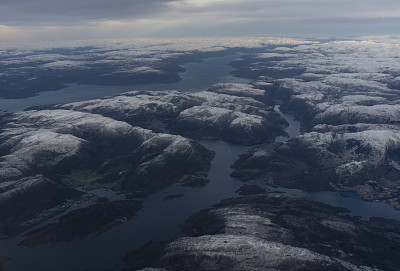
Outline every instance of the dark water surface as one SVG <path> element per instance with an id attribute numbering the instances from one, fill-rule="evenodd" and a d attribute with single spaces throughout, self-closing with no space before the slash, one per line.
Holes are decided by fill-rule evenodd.
<path id="1" fill-rule="evenodd" d="M 281 111 L 280 110 L 280 106 L 278 105 L 277 104 L 274 108 L 274 110 L 282 116 L 289 124 L 289 126 L 284 129 L 285 131 L 288 135 L 288 137 L 278 136 L 275 138 L 275 142 L 285 142 L 289 140 L 291 138 L 300 135 L 301 131 L 300 132 L 301 129 L 300 122 L 295 120 L 294 116 L 287 114 L 286 114 Z"/>
<path id="2" fill-rule="evenodd" d="M 355 216 L 359 216 L 363 219 L 367 220 L 371 217 L 382 217 L 400 220 L 400 211 L 394 209 L 392 206 L 385 203 L 363 201 L 358 194 L 354 192 L 342 192 L 320 191 L 321 192 L 298 190 L 300 189 L 275 188 L 269 187 L 269 191 L 277 191 L 289 193 L 307 197 L 313 200 L 325 203 L 333 206 L 345 208 L 349 210 L 349 214 Z M 289 125 L 285 130 L 288 134 L 289 138 L 280 136 L 276 137 L 275 142 L 283 142 L 288 140 L 291 138 L 301 134 L 301 127 L 299 122 L 291 115 L 286 114 L 280 111 L 279 104 L 273 109 L 285 118 Z"/>
<path id="3" fill-rule="evenodd" d="M 204 146 L 216 152 L 208 177 L 210 181 L 205 187 L 199 188 L 182 187 L 178 185 L 173 185 L 155 194 L 143 199 L 145 207 L 139 212 L 137 217 L 111 232 L 72 243 L 45 244 L 33 249 L 13 246 L 23 238 L 21 236 L 1 242 L 1 253 L 16 260 L 8 264 L 6 271 L 27 271 L 31 270 L 50 271 L 65 271 L 89 269 L 94 270 L 103 270 L 107 268 L 119 270 L 124 267 L 119 257 L 135 249 L 139 248 L 150 241 L 158 241 L 171 239 L 180 236 L 178 225 L 182 223 L 193 213 L 217 203 L 226 198 L 238 196 L 236 191 L 243 183 L 229 176 L 232 171 L 230 167 L 240 155 L 247 151 L 248 147 L 230 144 L 222 141 L 200 141 Z M 233 69 L 226 65 L 238 56 L 225 57 L 208 59 L 203 62 L 186 65 L 187 72 L 181 74 L 183 80 L 179 83 L 169 85 L 149 86 L 149 89 L 175 89 L 187 91 L 195 91 L 205 89 L 214 83 L 223 82 L 249 82 L 248 80 L 235 78 L 228 74 Z M 324 192 L 311 192 L 299 190 L 269 187 L 266 182 L 262 180 L 254 183 L 271 191 L 278 191 L 292 193 L 305 196 L 317 201 L 349 209 L 351 214 L 367 219 L 372 216 L 381 216 L 400 220 L 400 212 L 388 205 L 381 203 L 365 202 L 354 193 Z M 76 85 L 59 91 L 43 93 L 36 97 L 14 100 L 15 104 L 9 106 L 8 111 L 19 110 L 32 105 L 77 101 L 117 94 L 126 91 L 126 87 L 113 88 L 109 87 L 81 86 Z M 277 106 L 275 110 L 288 120 L 289 126 L 286 130 L 291 137 L 300 134 L 300 125 L 292 116 L 282 113 Z M 90 192 L 99 196 L 105 196 L 112 200 L 117 200 L 124 197 L 106 189 L 97 189 Z M 162 200 L 165 196 L 183 193 L 183 197 L 166 201 Z M 87 204 L 72 207 L 69 211 L 87 206 Z M 60 215 L 41 224 L 41 226 L 57 219 Z M 276 141 L 284 141 L 288 139 L 278 137 Z M 4 104 L 4 100 L 0 100 L 0 108 Z"/>
<path id="4" fill-rule="evenodd" d="M 53 270 L 64 271 L 88 269 L 102 270 L 106 268 L 113 268 L 118 271 L 124 264 L 120 262 L 119 257 L 133 250 L 139 248 L 151 240 L 158 241 L 171 239 L 181 235 L 177 226 L 182 223 L 192 214 L 219 202 L 223 199 L 236 196 L 235 191 L 244 184 L 228 175 L 233 171 L 230 167 L 240 154 L 246 151 L 247 147 L 235 145 L 220 141 L 207 142 L 203 141 L 204 146 L 216 152 L 208 177 L 210 181 L 204 188 L 193 188 L 174 185 L 144 199 L 144 209 L 139 212 L 138 216 L 115 230 L 105 234 L 69 244 L 63 243 L 41 245 L 35 249 L 16 247 L 12 249 L 12 245 L 22 240 L 21 236 L 5 241 L 2 246 L 8 248 L 7 256 L 11 256 L 16 261 L 8 265 L 10 271 L 25 270 Z M 100 196 L 106 196 L 111 200 L 118 200 L 121 196 L 104 189 L 97 189 L 90 192 Z M 164 201 L 163 197 L 183 192 L 183 197 L 172 200 Z M 42 226 L 61 216 L 60 215 L 41 224 Z M 86 205 L 76 207 L 86 207 Z"/>
<path id="5" fill-rule="evenodd" d="M 210 86 L 217 83 L 248 83 L 252 80 L 234 77 L 229 73 L 235 69 L 227 65 L 236 59 L 240 58 L 240 54 L 231 55 L 206 59 L 202 62 L 188 63 L 182 66 L 186 71 L 179 74 L 182 79 L 179 82 L 171 84 L 139 84 L 128 86 L 109 86 L 83 85 L 73 84 L 63 89 L 56 91 L 41 92 L 36 96 L 20 99 L 0 99 L 0 111 L 13 112 L 19 111 L 33 106 L 46 105 L 75 102 L 115 95 L 132 90 L 175 90 L 193 92 L 204 90 Z"/>

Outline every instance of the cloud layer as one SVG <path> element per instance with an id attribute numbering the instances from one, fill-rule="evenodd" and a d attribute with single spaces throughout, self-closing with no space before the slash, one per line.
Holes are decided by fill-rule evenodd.
<path id="1" fill-rule="evenodd" d="M 38 0 L 34 1 L 26 0 L 15 1 L 7 0 L 3 0 L 0 6 L 0 24 L 10 24 L 15 26 L 32 24 L 55 25 L 75 24 L 88 21 L 105 20 L 121 20 L 151 17 L 155 16 L 160 13 L 165 12 L 168 4 L 173 1 L 157 0 L 116 0 L 112 1 L 108 0 L 71 0 L 67 1 L 61 0 Z"/>
<path id="2" fill-rule="evenodd" d="M 0 4 L 0 25 L 17 30 L 33 33 L 38 30 L 39 36 L 46 34 L 55 38 L 70 37 L 81 38 L 84 32 L 90 33 L 89 38 L 149 36 L 226 35 L 283 34 L 325 34 L 330 35 L 345 34 L 386 34 L 395 33 L 400 21 L 400 1 L 394 0 L 339 0 L 335 1 L 325 0 L 206 0 L 99 0 L 22 0 L 18 1 L 10 0 L 3 0 Z M 60 35 L 49 34 L 54 27 Z"/>

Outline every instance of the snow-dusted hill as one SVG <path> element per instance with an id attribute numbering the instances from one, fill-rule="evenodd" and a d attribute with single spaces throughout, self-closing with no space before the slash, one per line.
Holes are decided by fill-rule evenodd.
<path id="1" fill-rule="evenodd" d="M 59 106 L 59 108 L 99 114 L 127 122 L 134 126 L 138 125 L 145 128 L 189 136 L 195 138 L 217 138 L 241 144 L 255 144 L 273 140 L 275 136 L 284 133 L 282 128 L 286 123 L 272 108 L 253 98 L 255 92 L 262 96 L 264 90 L 256 89 L 249 85 L 239 84 L 217 84 L 207 91 L 191 94 L 174 91 L 134 91 L 125 93 L 115 97 L 72 103 Z M 219 92 L 225 92 L 230 94 L 219 94 Z M 234 90 L 230 93 L 226 89 Z"/>
<path id="2" fill-rule="evenodd" d="M 154 192 L 170 184 L 193 175 L 205 175 L 209 168 L 213 153 L 194 141 L 181 136 L 157 133 L 97 114 L 78 112 L 80 111 L 55 109 L 56 110 L 33 110 L 20 112 L 3 117 L 0 135 L 0 205 L 15 211 L 3 214 L 2 221 L 15 230 L 2 232 L 3 235 L 14 234 L 51 216 L 72 204 L 71 200 L 78 200 L 82 193 L 72 189 L 77 186 L 86 188 L 97 187 L 111 188 L 119 192 L 147 194 Z M 19 198 L 24 198 L 25 202 L 33 201 L 22 209 L 10 208 Z M 39 217 L 33 223 L 27 223 L 34 217 Z M 54 200 L 54 193 L 59 196 Z"/>
<path id="3" fill-rule="evenodd" d="M 387 246 L 397 247 L 400 240 L 389 237 L 390 227 L 386 227 L 387 220 L 364 221 L 343 214 L 341 209 L 328 206 L 301 197 L 285 194 L 268 193 L 263 195 L 255 195 L 238 198 L 227 199 L 209 209 L 204 210 L 191 216 L 182 227 L 185 236 L 174 240 L 162 243 L 150 243 L 139 250 L 131 253 L 123 258 L 132 268 L 128 270 L 157 270 L 190 269 L 193 265 L 199 270 L 322 270 L 387 270 L 397 270 L 389 262 L 379 260 L 383 258 L 398 262 L 396 253 L 387 253 Z"/>

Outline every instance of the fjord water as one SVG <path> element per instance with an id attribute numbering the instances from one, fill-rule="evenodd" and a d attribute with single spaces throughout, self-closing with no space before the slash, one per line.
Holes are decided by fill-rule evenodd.
<path id="1" fill-rule="evenodd" d="M 46 105 L 75 102 L 115 95 L 132 90 L 173 90 L 193 92 L 204 90 L 214 84 L 223 82 L 246 83 L 251 81 L 247 79 L 234 77 L 229 73 L 234 69 L 227 64 L 240 57 L 239 53 L 226 56 L 209 58 L 201 62 L 188 63 L 182 66 L 186 71 L 179 74 L 182 79 L 179 82 L 171 84 L 139 84 L 128 86 L 106 86 L 73 84 L 67 87 L 57 91 L 53 91 L 41 92 L 36 96 L 20 99 L 0 99 L 0 112 L 16 112 L 34 106 Z"/>
<path id="2" fill-rule="evenodd" d="M 109 268 L 116 270 L 122 269 L 123 265 L 119 258 L 123 255 L 142 246 L 150 241 L 158 241 L 171 239 L 180 236 L 178 225 L 182 223 L 192 214 L 219 202 L 223 199 L 238 196 L 235 192 L 243 183 L 229 176 L 232 170 L 230 167 L 240 154 L 246 151 L 247 147 L 235 145 L 219 141 L 208 142 L 204 140 L 203 145 L 216 152 L 208 177 L 210 183 L 202 188 L 182 187 L 178 185 L 173 185 L 153 195 L 146 197 L 143 203 L 144 209 L 138 213 L 137 217 L 108 233 L 69 244 L 63 243 L 41 245 L 34 249 L 17 247 L 12 249 L 12 245 L 21 240 L 21 236 L 4 242 L 9 252 L 5 254 L 14 258 L 15 262 L 9 264 L 9 271 L 26 270 L 37 270 L 48 271 L 53 270 L 64 271 L 89 269 L 102 270 Z M 118 198 L 112 191 L 96 190 L 93 193 L 113 199 Z M 163 200 L 165 196 L 179 193 L 183 193 L 184 197 L 171 200 Z M 50 223 L 53 219 L 46 222 Z"/>
<path id="3" fill-rule="evenodd" d="M 33 249 L 29 248 L 13 247 L 23 236 L 4 241 L 0 252 L 15 259 L 15 261 L 7 265 L 7 270 L 11 271 L 24 270 L 58 271 L 81 270 L 87 269 L 94 270 L 103 270 L 107 268 L 119 270 L 124 267 L 119 257 L 135 249 L 139 248 L 150 241 L 159 241 L 171 239 L 180 236 L 178 225 L 182 223 L 193 213 L 217 203 L 226 198 L 238 196 L 236 191 L 243 183 L 231 177 L 231 166 L 240 154 L 244 153 L 249 148 L 220 141 L 200 141 L 204 146 L 216 152 L 208 177 L 210 181 L 205 187 L 199 188 L 182 187 L 178 185 L 173 185 L 157 193 L 143 199 L 144 208 L 139 212 L 137 217 L 108 233 L 69 244 L 63 243 L 41 245 Z M 180 74 L 183 78 L 182 83 L 168 85 L 148 86 L 148 89 L 173 89 L 195 91 L 205 89 L 212 84 L 220 82 L 235 82 L 248 83 L 247 79 L 237 79 L 228 74 L 233 69 L 225 65 L 238 57 L 234 55 L 227 57 L 208 59 L 203 62 L 187 64 L 185 73 Z M 263 180 L 253 182 L 270 191 L 278 191 L 292 193 L 305 196 L 318 201 L 340 207 L 344 207 L 350 210 L 350 214 L 360 216 L 366 219 L 372 216 L 381 216 L 400 220 L 400 213 L 387 204 L 366 202 L 353 193 L 325 192 L 311 192 L 299 190 L 279 188 L 272 188 Z M 127 90 L 119 87 L 114 89 L 109 87 L 103 88 L 79 86 L 71 86 L 69 91 L 65 89 L 56 92 L 42 93 L 43 103 L 58 103 L 97 98 L 108 95 L 114 95 Z M 286 130 L 291 137 L 300 134 L 300 124 L 292 117 L 283 113 L 276 107 L 276 111 L 286 118 L 289 124 Z M 122 197 L 104 189 L 98 189 L 91 192 L 98 195 L 107 196 L 111 200 L 116 200 Z M 183 193 L 183 197 L 165 201 L 164 196 Z M 14 107 L 13 111 L 22 109 L 25 105 L 22 98 L 19 105 Z M 278 137 L 276 141 L 284 141 L 288 139 Z M 49 223 L 57 218 L 53 218 L 42 224 Z M 77 208 L 85 206 L 74 206 Z M 31 99 L 27 104 L 32 103 Z"/>
<path id="4" fill-rule="evenodd" d="M 306 191 L 298 189 L 278 188 L 268 187 L 268 184 L 265 188 L 270 191 L 273 191 L 289 193 L 310 198 L 310 199 L 337 207 L 342 207 L 348 209 L 350 215 L 362 217 L 360 218 L 367 220 L 371 217 L 384 217 L 390 219 L 395 219 L 400 220 L 400 211 L 395 210 L 393 207 L 385 203 L 373 202 L 369 202 L 362 200 L 358 194 L 354 192 L 343 192 L 321 191 L 316 192 L 314 191 Z M 288 133 L 288 137 L 277 136 L 274 142 L 285 142 L 291 138 L 301 134 L 301 127 L 299 121 L 295 120 L 294 116 L 284 113 L 280 110 L 280 106 L 276 105 L 274 109 L 278 113 L 288 122 L 289 126 L 284 129 Z"/>
<path id="5" fill-rule="evenodd" d="M 177 225 L 184 222 L 188 216 L 199 210 L 209 207 L 225 198 L 236 196 L 235 191 L 243 184 L 229 176 L 232 170 L 230 167 L 238 157 L 238 155 L 245 152 L 247 147 L 230 144 L 225 142 L 217 141 L 213 142 L 201 142 L 208 148 L 216 152 L 208 178 L 211 182 L 203 188 L 191 188 L 174 185 L 144 199 L 144 209 L 140 211 L 137 218 L 106 234 L 69 244 L 62 243 L 42 245 L 34 248 L 13 247 L 23 239 L 23 234 L 0 243 L 2 253 L 15 260 L 7 265 L 7 270 L 11 271 L 24 270 L 66 270 L 99 269 L 112 268 L 116 270 L 120 269 L 122 264 L 119 258 L 130 251 L 138 248 L 150 241 L 166 240 L 179 236 L 179 230 Z M 216 83 L 249 83 L 250 80 L 231 76 L 230 72 L 234 69 L 227 65 L 239 57 L 238 54 L 207 59 L 202 62 L 190 63 L 183 66 L 186 71 L 180 74 L 182 80 L 174 84 L 156 84 L 136 85 L 129 87 L 110 87 L 73 85 L 58 91 L 40 93 L 38 96 L 21 99 L 0 99 L 0 109 L 13 112 L 33 106 L 81 101 L 119 94 L 134 89 L 164 90 L 171 89 L 192 92 L 204 90 Z M 121 199 L 115 192 L 98 189 L 90 192 L 100 196 L 107 196 L 111 201 Z M 75 209 L 87 207 L 87 203 L 71 208 L 64 213 L 38 225 L 43 226 L 56 220 L 61 216 Z M 182 193 L 185 197 L 172 200 L 164 201 L 165 196 Z"/>
<path id="6" fill-rule="evenodd" d="M 298 135 L 301 133 L 300 128 L 301 130 L 300 122 L 295 120 L 294 116 L 287 114 L 283 113 L 280 109 L 280 106 L 278 105 L 277 104 L 274 108 L 275 111 L 279 114 L 287 121 L 289 125 L 284 129 L 288 136 L 286 137 L 282 136 L 278 136 L 275 138 L 275 142 L 285 142 L 289 140 L 289 139 Z"/>

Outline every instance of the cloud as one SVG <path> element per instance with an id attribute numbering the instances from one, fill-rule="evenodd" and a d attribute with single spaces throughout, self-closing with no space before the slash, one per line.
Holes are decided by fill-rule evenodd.
<path id="1" fill-rule="evenodd" d="M 375 18 L 400 17 L 400 2 L 395 0 L 380 0 L 379 2 L 375 0 L 338 0 L 334 1 L 328 0 L 235 0 L 231 1 L 221 0 L 214 1 L 206 0 L 181 0 L 179 1 L 171 1 L 168 6 L 173 6 L 181 12 L 190 13 L 215 13 L 222 15 L 250 18 L 255 18 L 267 20 L 286 19 L 307 19 L 330 18 Z"/>
<path id="2" fill-rule="evenodd" d="M 92 38 L 104 38 L 148 36 L 198 36 L 221 35 L 275 35 L 281 33 L 290 35 L 294 33 L 305 34 L 310 33 L 340 35 L 349 34 L 357 35 L 395 33 L 400 19 L 400 1 L 396 0 L 246 0 L 104 0 L 18 0 L 2 0 L 0 4 L 0 25 L 16 27 L 22 27 L 27 31 L 39 33 L 40 37 L 49 38 L 51 32 L 45 32 L 46 27 L 55 27 L 53 38 L 61 36 L 78 39 L 85 36 L 85 32 Z"/>
<path id="3" fill-rule="evenodd" d="M 53 25 L 78 24 L 85 21 L 108 20 L 120 20 L 144 18 L 151 17 L 163 12 L 169 7 L 167 4 L 172 1 L 164 0 L 69 0 L 68 1 L 62 0 L 21 0 L 17 1 L 7 0 L 2 0 L 0 4 L 0 23 L 4 24 L 19 25 L 33 25 L 31 24 Z"/>
<path id="4" fill-rule="evenodd" d="M 2 0 L 0 4 L 0 24 L 30 24 L 34 22 L 55 25 L 71 24 L 84 21 L 107 20 L 129 20 L 143 18 L 159 19 L 161 17 L 170 18 L 186 18 L 195 15 L 200 15 L 204 18 L 211 16 L 217 21 L 228 18 L 233 19 L 264 20 L 262 21 L 287 19 L 292 20 L 335 18 L 377 18 L 400 17 L 400 1 L 394 0 L 341 0 L 332 1 L 328 0 L 205 0 L 82 0 L 18 0 Z"/>
<path id="5" fill-rule="evenodd" d="M 25 31 L 17 27 L 11 27 L 4 25 L 0 25 L 0 42 L 13 41 L 23 41 L 30 40 L 32 39 L 30 35 Z"/>

